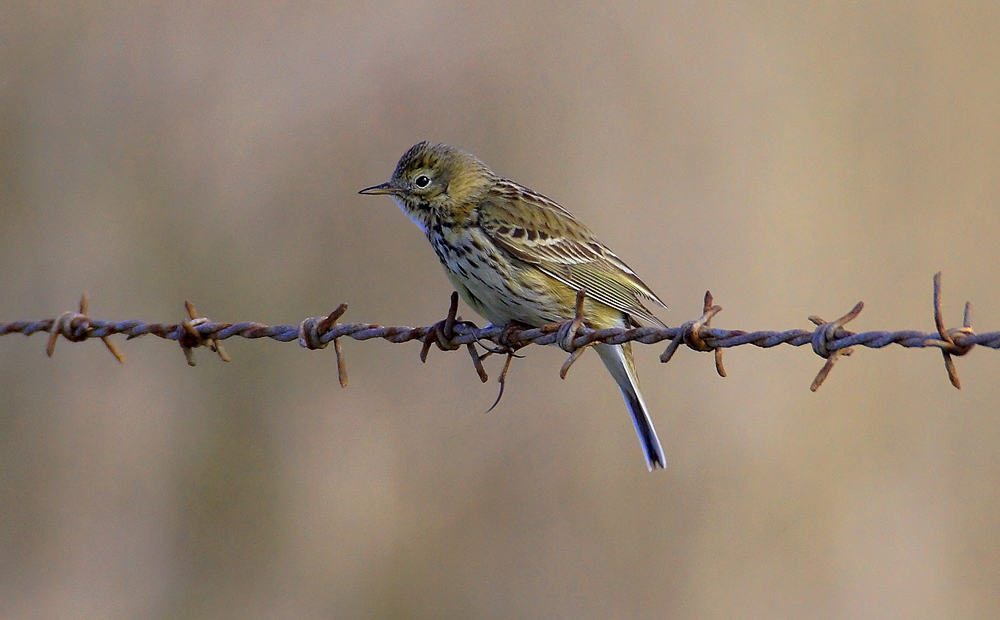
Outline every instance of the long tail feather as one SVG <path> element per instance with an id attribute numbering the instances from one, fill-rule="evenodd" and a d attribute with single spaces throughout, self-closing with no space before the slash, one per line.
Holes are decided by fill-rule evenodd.
<path id="1" fill-rule="evenodd" d="M 595 344 L 595 347 L 604 364 L 618 385 L 630 412 L 643 449 L 649 470 L 666 467 L 665 456 L 645 403 L 640 392 L 632 355 L 631 342 L 624 345 Z"/>

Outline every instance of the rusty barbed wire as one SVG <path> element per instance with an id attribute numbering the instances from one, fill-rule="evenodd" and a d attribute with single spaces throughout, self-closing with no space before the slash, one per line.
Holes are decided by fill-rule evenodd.
<path id="1" fill-rule="evenodd" d="M 446 352 L 466 346 L 481 381 L 489 380 L 482 361 L 493 353 L 509 356 L 499 377 L 501 397 L 506 373 L 517 350 L 531 344 L 559 346 L 570 355 L 559 371 L 562 379 L 587 347 L 595 343 L 622 344 L 628 342 L 647 344 L 671 341 L 659 360 L 668 363 L 682 344 L 695 351 L 714 353 L 717 373 L 725 378 L 722 349 L 745 345 L 768 348 L 784 344 L 795 346 L 810 345 L 815 353 L 826 360 L 809 389 L 816 392 L 840 357 L 850 355 L 856 346 L 878 349 L 894 344 L 908 348 L 939 348 L 952 385 L 961 388 L 953 358 L 966 355 L 977 345 L 1000 350 L 1000 332 L 976 334 L 972 328 L 972 305 L 966 302 L 962 327 L 946 329 L 941 309 L 941 272 L 935 274 L 933 303 L 936 332 L 925 333 L 917 330 L 852 332 L 843 328 L 863 311 L 863 301 L 842 317 L 829 322 L 815 315 L 808 318 L 817 327 L 813 330 L 759 331 L 726 330 L 711 327 L 711 321 L 722 309 L 706 291 L 702 316 L 677 327 L 618 328 L 595 330 L 584 325 L 583 306 L 585 291 L 578 292 L 575 318 L 537 328 L 515 325 L 480 327 L 457 316 L 458 294 L 453 292 L 447 318 L 431 326 L 417 327 L 338 322 L 348 308 L 344 303 L 327 316 L 307 318 L 298 325 L 270 326 L 255 322 L 219 323 L 199 316 L 193 304 L 184 302 L 189 319 L 177 324 L 151 323 L 139 320 L 109 321 L 89 318 L 89 297 L 84 293 L 77 312 L 67 312 L 54 319 L 28 320 L 0 323 L 0 336 L 17 333 L 27 336 L 40 332 L 49 333 L 46 351 L 51 358 L 60 335 L 72 343 L 99 338 L 122 364 L 125 358 L 108 337 L 121 334 L 128 340 L 147 335 L 179 342 L 188 364 L 195 366 L 193 349 L 205 345 L 227 363 L 230 359 L 220 341 L 237 336 L 249 339 L 268 338 L 281 342 L 297 341 L 307 349 L 323 349 L 333 341 L 338 363 L 338 376 L 342 387 L 348 386 L 341 337 L 361 341 L 379 338 L 395 343 L 421 341 L 420 361 L 425 361 L 432 345 Z M 484 347 L 481 355 L 475 346 Z"/>

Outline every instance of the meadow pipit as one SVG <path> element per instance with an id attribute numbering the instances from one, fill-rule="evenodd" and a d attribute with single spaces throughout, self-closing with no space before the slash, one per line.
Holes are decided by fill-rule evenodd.
<path id="1" fill-rule="evenodd" d="M 589 229 L 558 204 L 540 194 L 496 174 L 473 154 L 445 145 L 420 142 L 403 154 L 389 182 L 361 190 L 361 194 L 388 194 L 424 233 L 430 242 L 454 287 L 473 309 L 496 326 L 515 322 L 535 327 L 574 318 L 577 291 L 585 290 L 584 323 L 595 329 L 638 326 L 637 318 L 656 325 L 663 325 L 642 303 L 642 299 L 666 306 L 623 261 L 597 239 Z M 593 346 L 620 388 L 633 419 L 650 470 L 665 466 L 664 454 L 640 392 L 630 342 L 623 345 L 597 344 Z"/>

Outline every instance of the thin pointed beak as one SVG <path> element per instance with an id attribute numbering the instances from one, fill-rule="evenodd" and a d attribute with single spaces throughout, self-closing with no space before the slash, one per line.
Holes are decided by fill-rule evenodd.
<path id="1" fill-rule="evenodd" d="M 396 193 L 394 188 L 387 182 L 381 184 L 363 189 L 359 191 L 359 194 L 368 195 L 390 195 Z"/>

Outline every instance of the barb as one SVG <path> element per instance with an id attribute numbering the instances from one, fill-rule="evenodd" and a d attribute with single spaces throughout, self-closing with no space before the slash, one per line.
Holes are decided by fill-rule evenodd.
<path id="1" fill-rule="evenodd" d="M 481 381 L 488 379 L 481 360 L 493 353 L 512 355 L 519 349 L 530 344 L 555 344 L 571 354 L 559 373 L 562 377 L 591 343 L 622 344 L 629 341 L 648 345 L 671 340 L 660 361 L 668 362 L 682 343 L 694 351 L 713 352 L 719 376 L 726 376 L 720 349 L 746 345 L 768 348 L 784 344 L 795 346 L 810 345 L 815 353 L 826 360 L 810 389 L 817 390 L 840 357 L 849 355 L 856 347 L 878 349 L 894 344 L 908 348 L 938 348 L 942 353 L 949 378 L 956 389 L 960 386 L 953 358 L 968 354 L 976 345 L 1000 350 L 1000 332 L 976 334 L 971 326 L 972 306 L 966 302 L 963 327 L 946 329 L 941 310 L 941 273 L 934 276 L 934 333 L 910 330 L 855 333 L 844 329 L 845 324 L 858 317 L 864 305 L 859 302 L 852 311 L 830 323 L 816 316 L 809 317 L 816 326 L 814 330 L 758 331 L 727 330 L 710 327 L 711 320 L 723 309 L 713 304 L 711 293 L 705 293 L 703 316 L 674 328 L 591 329 L 582 322 L 583 292 L 578 295 L 576 316 L 568 321 L 533 328 L 517 325 L 480 327 L 457 316 L 458 298 L 454 293 L 447 319 L 427 327 L 389 326 L 367 323 L 337 323 L 348 307 L 344 304 L 327 316 L 307 319 L 299 325 L 270 326 L 254 322 L 220 323 L 198 316 L 193 304 L 186 302 L 188 319 L 176 324 L 150 323 L 138 320 L 110 321 L 89 318 L 89 298 L 84 294 L 77 312 L 66 312 L 57 318 L 0 323 L 0 336 L 17 333 L 27 336 L 40 332 L 49 333 L 46 351 L 51 356 L 60 335 L 72 343 L 99 337 L 121 363 L 125 359 L 108 337 L 119 333 L 130 339 L 148 335 L 179 342 L 190 365 L 194 364 L 193 349 L 205 345 L 226 361 L 230 361 L 220 341 L 237 336 L 249 339 L 268 338 L 281 342 L 298 340 L 303 348 L 320 349 L 333 342 L 337 354 L 340 385 L 347 386 L 346 366 L 339 339 L 348 338 L 360 341 L 378 338 L 395 343 L 422 341 L 421 358 L 424 362 L 432 345 L 446 351 L 467 347 Z M 475 347 L 487 342 L 496 345 L 480 357 Z M 509 356 L 501 377 L 501 397 L 504 377 L 511 361 Z"/>
<path id="2" fill-rule="evenodd" d="M 193 349 L 200 346 L 206 346 L 216 353 L 223 361 L 228 363 L 232 360 L 222 347 L 219 336 L 212 334 L 203 334 L 196 329 L 200 325 L 210 323 L 209 319 L 199 316 L 193 303 L 186 300 L 184 304 L 190 320 L 184 321 L 181 325 L 185 333 L 179 338 L 179 342 L 189 366 L 195 366 L 196 362 L 193 353 Z M 53 334 L 53 338 L 57 337 Z"/>
<path id="3" fill-rule="evenodd" d="M 834 349 L 829 346 L 830 341 L 841 338 L 852 333 L 843 330 L 843 326 L 859 316 L 864 307 L 863 302 L 858 302 L 849 313 L 832 322 L 828 323 L 818 316 L 814 315 L 809 317 L 809 320 L 818 326 L 811 340 L 814 352 L 818 355 L 827 359 L 826 363 L 816 376 L 810 387 L 810 391 L 816 392 L 832 370 L 834 365 L 840 356 L 850 356 L 853 352 L 853 347 L 846 347 L 838 349 Z"/>

